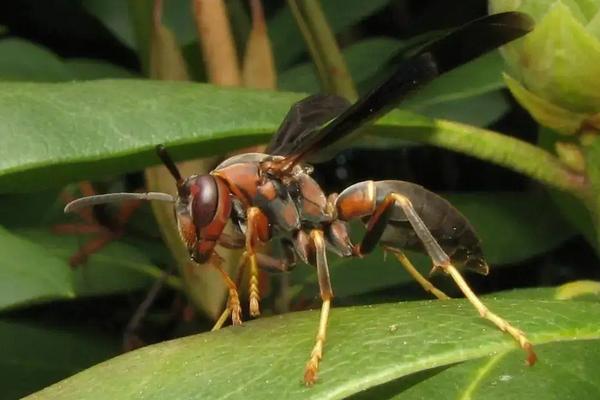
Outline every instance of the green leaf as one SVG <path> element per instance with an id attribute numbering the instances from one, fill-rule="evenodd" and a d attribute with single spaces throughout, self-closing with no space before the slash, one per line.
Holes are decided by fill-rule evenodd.
<path id="1" fill-rule="evenodd" d="M 3 398 L 20 398 L 113 356 L 118 353 L 118 342 L 97 332 L 90 332 L 77 329 L 54 328 L 21 321 L 0 320 L 0 341 L 2 345 L 2 357 L 0 357 L 0 392 Z"/>
<path id="2" fill-rule="evenodd" d="M 5 39 L 0 41 L 0 81 L 57 82 L 75 80 L 85 80 L 115 78 L 131 78 L 135 75 L 125 69 L 103 61 L 87 59 L 71 59 L 63 60 L 46 48 L 21 39 Z"/>
<path id="3" fill-rule="evenodd" d="M 53 235 L 49 229 L 22 229 L 10 233 L 1 227 L 0 234 L 0 252 L 4 255 L 0 264 L 0 310 L 25 306 L 60 299 L 112 294 L 145 288 L 155 279 L 163 275 L 162 270 L 151 263 L 147 254 L 130 245 L 120 242 L 113 242 L 90 257 L 86 264 L 74 269 L 70 267 L 68 260 L 84 242 L 85 238 L 73 235 Z M 171 277 L 165 282 L 174 289 L 182 289 L 179 278 Z"/>
<path id="4" fill-rule="evenodd" d="M 63 261 L 63 269 L 72 276 L 76 297 L 93 296 L 111 294 L 145 288 L 155 279 L 161 277 L 163 273 L 161 269 L 152 264 L 147 254 L 130 245 L 120 242 L 113 242 L 98 252 L 93 254 L 85 264 L 73 269 L 68 264 L 68 260 L 84 242 L 87 237 L 72 235 L 53 235 L 49 230 L 35 229 L 17 230 L 21 236 L 46 248 L 49 253 Z M 181 285 L 178 279 L 170 279 L 167 284 L 180 289 Z M 27 257 L 21 255 L 20 259 L 24 266 L 28 264 Z"/>
<path id="5" fill-rule="evenodd" d="M 129 19 L 129 2 L 121 0 L 85 0 L 80 4 L 91 14 L 98 18 L 122 43 L 131 48 L 136 48 L 134 32 Z"/>
<path id="6" fill-rule="evenodd" d="M 290 65 L 306 50 L 304 42 L 287 5 L 284 5 L 275 16 L 268 21 L 268 31 L 272 44 L 278 69 L 282 69 Z M 330 0 L 321 3 L 323 10 L 326 15 L 331 28 L 334 33 L 339 33 L 386 6 L 391 1 L 387 0 L 372 0 L 368 2 L 357 0 Z"/>
<path id="7" fill-rule="evenodd" d="M 496 121 L 509 110 L 510 106 L 504 94 L 499 91 L 504 85 L 502 74 L 504 63 L 498 52 L 491 52 L 471 62 L 457 68 L 441 76 L 403 103 L 402 107 L 433 118 L 447 119 L 477 126 L 486 126 Z M 466 86 L 465 82 L 470 82 Z"/>
<path id="8" fill-rule="evenodd" d="M 147 347 L 105 362 L 34 395 L 32 399 L 59 398 L 63 399 L 124 398 L 139 396 L 146 398 L 163 398 L 167 392 L 171 399 L 210 398 L 257 398 L 280 397 L 283 393 L 287 399 L 302 398 L 339 399 L 416 372 L 498 354 L 516 348 L 513 340 L 477 316 L 476 312 L 463 300 L 385 304 L 373 306 L 333 309 L 318 383 L 310 389 L 301 383 L 304 366 L 313 343 L 318 317 L 317 312 L 302 312 L 250 322 L 243 327 L 227 328 L 217 332 L 202 334 Z M 524 330 L 540 349 L 540 364 L 544 363 L 546 352 L 542 345 L 568 341 L 600 340 L 600 304 L 589 302 L 522 300 L 488 300 L 488 306 Z M 515 352 L 506 356 L 523 364 L 523 353 Z M 536 373 L 534 367 L 519 371 L 524 375 Z"/>
<path id="9" fill-rule="evenodd" d="M 136 74 L 126 69 L 103 61 L 87 59 L 69 59 L 64 62 L 70 69 L 74 79 L 81 80 L 89 80 L 115 78 L 134 78 Z"/>
<path id="10" fill-rule="evenodd" d="M 522 398 L 565 399 L 570 398 L 591 399 L 600 397 L 600 382 L 597 375 L 597 364 L 600 359 L 600 340 L 583 340 L 575 342 L 558 342 L 537 347 L 538 354 L 543 361 L 532 368 L 527 367 L 519 360 L 517 351 L 506 351 L 486 359 L 470 361 L 442 370 L 402 391 L 403 378 L 392 387 L 397 394 L 386 398 L 404 400 L 431 398 L 475 399 L 504 399 L 516 396 Z M 364 396 L 368 397 L 370 392 L 366 392 Z M 405 379 L 410 382 L 411 377 Z"/>
<path id="11" fill-rule="evenodd" d="M 1 227 L 0 228 L 0 273 L 0 310 L 62 298 L 71 298 L 75 296 L 72 277 L 65 262 L 52 254 L 42 245 L 35 243 L 13 234 Z"/>
<path id="12" fill-rule="evenodd" d="M 446 119 L 481 127 L 487 126 L 495 122 L 499 119 L 510 109 L 510 105 L 505 95 L 499 91 L 494 91 L 476 96 L 462 99 L 449 100 L 446 102 L 428 105 L 419 108 L 418 112 L 433 118 Z"/>
<path id="13" fill-rule="evenodd" d="M 59 84 L 0 83 L 0 136 L 4 139 L 0 150 L 0 192 L 29 190 L 81 179 L 91 179 L 120 172 L 137 170 L 158 162 L 154 150 L 155 144 L 164 143 L 181 156 L 198 157 L 223 153 L 228 150 L 267 139 L 267 133 L 273 132 L 292 101 L 300 99 L 301 95 L 237 89 L 225 89 L 190 83 L 117 80 Z"/>
<path id="14" fill-rule="evenodd" d="M 489 193 L 451 194 L 445 197 L 463 213 L 472 223 L 482 240 L 482 244 L 485 255 L 492 267 L 497 264 L 510 264 L 545 253 L 575 234 L 560 216 L 548 197 L 538 193 L 497 192 Z"/>
<path id="15" fill-rule="evenodd" d="M 382 66 L 394 56 L 403 44 L 398 40 L 386 38 L 376 38 L 372 39 L 367 39 L 347 47 L 342 51 L 352 78 L 359 85 L 370 80 L 378 73 Z M 314 67 L 312 63 L 302 63 L 291 68 L 280 74 L 278 80 L 278 87 L 283 90 L 295 91 L 311 93 L 315 93 L 320 92 L 320 84 L 315 72 Z"/>
<path id="16" fill-rule="evenodd" d="M 0 198 L 0 225 L 10 229 L 32 226 L 37 227 L 50 225 L 64 218 L 64 203 L 59 196 L 60 189 L 52 188 L 47 190 L 31 193 L 3 194 Z"/>
<path id="17" fill-rule="evenodd" d="M 21 39 L 11 39 L 4 39 L 0 41 L 0 80 L 5 81 L 38 81 L 42 82 L 55 81 L 66 81 L 71 79 L 72 75 L 70 69 L 64 64 L 60 58 L 46 48 Z"/>
<path id="18" fill-rule="evenodd" d="M 441 76 L 425 87 L 404 103 L 411 109 L 418 110 L 427 106 L 474 97 L 501 89 L 505 86 L 503 81 L 502 72 L 504 67 L 504 63 L 497 51 L 494 51 L 482 56 Z"/>
<path id="19" fill-rule="evenodd" d="M 0 83 L 0 133 L 4 143 L 0 150 L 0 192 L 36 190 L 70 181 L 96 178 L 122 172 L 137 170 L 157 163 L 154 146 L 160 143 L 167 145 L 177 159 L 215 155 L 268 140 L 269 134 L 275 130 L 292 103 L 302 98 L 300 94 L 226 88 L 182 82 L 160 82 L 125 80 L 107 80 L 64 84 Z M 549 185 L 566 190 L 581 190 L 579 182 L 573 180 L 571 174 L 550 153 L 520 140 L 470 126 L 443 120 L 434 120 L 408 112 L 394 111 L 366 131 L 434 145 L 466 153 L 531 176 Z"/>

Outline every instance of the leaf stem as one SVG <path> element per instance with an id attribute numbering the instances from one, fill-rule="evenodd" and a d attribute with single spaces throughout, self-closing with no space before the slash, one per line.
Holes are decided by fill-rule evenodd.
<path id="1" fill-rule="evenodd" d="M 298 26 L 305 40 L 314 63 L 322 86 L 326 92 L 340 95 L 352 101 L 356 100 L 358 96 L 356 89 L 334 35 L 318 0 L 287 0 L 290 8 Z"/>
<path id="2" fill-rule="evenodd" d="M 428 120 L 424 119 L 414 124 L 405 124 L 401 127 L 392 125 L 398 138 L 427 144 L 463 153 L 510 169 L 535 179 L 549 186 L 572 193 L 581 199 L 588 198 L 588 185 L 584 176 L 566 168 L 557 157 L 538 147 L 518 139 L 485 129 L 445 120 Z M 378 126 L 385 127 L 388 118 L 385 118 Z"/>

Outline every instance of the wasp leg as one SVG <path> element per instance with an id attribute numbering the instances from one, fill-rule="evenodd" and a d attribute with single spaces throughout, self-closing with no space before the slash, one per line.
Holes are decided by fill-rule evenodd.
<path id="1" fill-rule="evenodd" d="M 389 221 L 393 209 L 394 199 L 387 196 L 385 200 L 373 213 L 368 221 L 366 229 L 367 231 L 361 242 L 354 248 L 354 253 L 359 256 L 371 252 L 379 241 Z M 438 289 L 417 270 L 403 252 L 397 249 L 391 247 L 385 246 L 385 251 L 390 251 L 407 271 L 423 288 L 427 292 L 431 293 L 439 299 L 444 300 L 451 298 L 442 291 Z"/>
<path id="2" fill-rule="evenodd" d="M 478 311 L 481 316 L 495 324 L 499 329 L 510 334 L 519 344 L 522 349 L 526 352 L 527 356 L 526 362 L 529 366 L 534 365 L 537 360 L 536 352 L 534 352 L 532 343 L 528 340 L 524 333 L 524 332 L 513 326 L 506 320 L 489 310 L 480 300 L 471 289 L 458 270 L 451 264 L 450 264 L 445 267 L 445 272 L 449 274 L 454 280 L 457 285 L 471 303 Z"/>
<path id="3" fill-rule="evenodd" d="M 231 314 L 231 309 L 229 306 L 229 299 L 228 304 L 225 308 L 220 316 L 215 323 L 211 329 L 211 331 L 215 331 L 221 329 L 223 325 L 227 320 Z M 248 253 L 244 252 L 241 257 L 238 263 L 237 270 L 236 282 L 235 283 L 236 287 L 240 287 L 247 259 L 247 254 Z M 221 244 L 220 240 L 218 244 Z"/>
<path id="4" fill-rule="evenodd" d="M 296 259 L 292 249 L 286 248 L 286 253 L 284 257 L 280 258 L 273 257 L 262 253 L 256 253 L 258 267 L 263 270 L 285 272 L 292 270 L 296 264 Z M 237 270 L 236 284 L 239 288 L 243 275 L 248 257 L 247 253 L 245 251 L 240 259 L 240 260 Z M 226 307 L 210 331 L 214 331 L 220 329 L 229 317 L 231 313 L 231 308 Z"/>
<path id="5" fill-rule="evenodd" d="M 230 277 L 228 273 L 222 268 L 222 264 L 223 260 L 214 250 L 208 263 L 220 272 L 224 281 L 228 288 L 229 292 L 228 304 L 227 309 L 230 311 L 233 325 L 239 325 L 242 323 L 241 316 L 241 306 L 239 296 L 236 285 Z"/>
<path id="6" fill-rule="evenodd" d="M 255 248 L 259 240 L 268 241 L 268 221 L 266 217 L 258 207 L 249 207 L 247 213 L 247 218 L 246 241 L 245 246 L 250 269 L 249 290 L 250 315 L 256 317 L 260 315 L 259 300 L 260 302 L 259 281 L 259 275 L 257 258 Z"/>
<path id="7" fill-rule="evenodd" d="M 319 230 L 311 230 L 310 237 L 314 248 L 316 264 L 322 304 L 320 316 L 320 320 L 315 344 L 312 350 L 310 358 L 305 368 L 304 380 L 305 384 L 309 386 L 314 384 L 317 378 L 317 374 L 319 363 L 322 358 L 324 345 L 326 337 L 326 333 L 331 301 L 333 297 L 333 292 L 331 286 L 327 261 L 326 256 L 326 247 L 323 232 Z"/>
<path id="8" fill-rule="evenodd" d="M 397 249 L 386 246 L 385 245 L 384 249 L 392 253 L 410 275 L 414 279 L 420 284 L 425 291 L 430 293 L 440 300 L 447 300 L 451 298 L 442 291 L 436 287 L 417 270 L 412 263 L 406 256 L 403 252 Z"/>
<path id="9" fill-rule="evenodd" d="M 439 268 L 451 276 L 466 297 L 477 310 L 482 318 L 489 320 L 493 323 L 501 330 L 508 333 L 518 342 L 520 346 L 527 354 L 527 364 L 532 365 L 536 362 L 537 358 L 532 345 L 523 332 L 513 326 L 507 321 L 489 310 L 479 299 L 470 288 L 462 276 L 452 264 L 450 259 L 435 239 L 412 205 L 409 199 L 402 195 L 395 193 L 390 193 L 385 198 L 378 208 L 390 208 L 394 203 L 401 207 L 409 222 L 417 235 L 423 244 L 427 253 L 434 263 L 434 270 Z M 374 215 L 379 214 L 385 211 L 376 210 Z"/>

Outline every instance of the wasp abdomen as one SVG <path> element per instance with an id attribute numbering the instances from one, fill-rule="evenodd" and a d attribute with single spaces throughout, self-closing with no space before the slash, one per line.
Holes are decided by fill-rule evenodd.
<path id="1" fill-rule="evenodd" d="M 487 273 L 487 265 L 484 260 L 479 241 L 474 229 L 465 217 L 445 199 L 419 185 L 405 181 L 389 180 L 386 181 L 366 181 L 358 183 L 349 187 L 340 194 L 336 201 L 336 208 L 339 218 L 345 220 L 370 217 L 385 200 L 388 195 L 392 193 L 398 194 L 408 199 L 433 236 L 444 250 L 451 258 L 453 262 L 481 273 Z M 389 217 L 389 221 L 381 237 L 380 243 L 385 246 L 423 251 L 422 243 L 409 222 L 402 208 L 398 205 L 394 205 Z"/>

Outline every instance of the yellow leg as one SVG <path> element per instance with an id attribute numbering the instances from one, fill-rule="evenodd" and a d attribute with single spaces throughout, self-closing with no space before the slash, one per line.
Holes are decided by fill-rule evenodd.
<path id="1" fill-rule="evenodd" d="M 318 278 L 322 303 L 320 318 L 315 344 L 311 352 L 311 356 L 305 368 L 304 381 L 307 386 L 311 386 L 316 382 L 320 359 L 322 359 L 331 301 L 333 297 L 333 292 L 331 286 L 328 267 L 326 257 L 326 247 L 322 231 L 317 230 L 313 230 L 310 234 L 314 248 Z"/>
<path id="2" fill-rule="evenodd" d="M 227 305 L 220 316 L 215 323 L 211 329 L 211 331 L 215 331 L 221 329 L 224 324 L 227 320 L 231 314 L 230 299 L 228 298 Z M 235 284 L 236 288 L 240 286 L 243 276 L 247 258 L 247 254 L 248 253 L 244 252 L 241 257 L 238 263 L 237 270 L 237 275 Z M 239 295 L 238 297 L 238 303 L 239 301 Z"/>
<path id="3" fill-rule="evenodd" d="M 325 343 L 327 326 L 330 308 L 330 299 L 323 300 L 321 309 L 319 326 L 314 347 L 312 349 L 310 358 L 305 368 L 304 381 L 307 386 L 311 386 L 316 382 L 320 359 L 322 359 L 324 343 Z"/>
<path id="4" fill-rule="evenodd" d="M 260 315 L 260 310 L 259 303 L 260 299 L 259 284 L 259 274 L 256 254 L 252 254 L 248 257 L 250 265 L 249 290 L 249 304 L 250 302 L 249 311 L 251 316 L 256 317 Z"/>
<path id="5" fill-rule="evenodd" d="M 451 264 L 442 267 L 453 279 L 457 285 L 471 303 L 477 310 L 482 317 L 492 322 L 501 330 L 508 333 L 518 342 L 520 346 L 527 354 L 527 364 L 531 365 L 535 364 L 537 357 L 533 349 L 533 346 L 522 331 L 514 327 L 507 321 L 489 310 L 479 299 L 470 288 L 467 283 L 457 269 Z"/>
<path id="6" fill-rule="evenodd" d="M 225 270 L 221 267 L 221 258 L 214 252 L 210 262 L 210 264 L 220 272 L 224 281 L 226 284 L 229 290 L 228 308 L 231 313 L 232 321 L 233 325 L 239 325 L 242 323 L 241 316 L 241 306 L 239 296 L 236 285 Z"/>
<path id="7" fill-rule="evenodd" d="M 215 331 L 221 329 L 223 325 L 227 320 L 231 314 L 231 310 L 228 305 L 224 310 L 221 315 L 215 323 L 211 330 L 211 331 Z"/>
<path id="8" fill-rule="evenodd" d="M 422 287 L 426 292 L 430 292 L 436 297 L 441 300 L 447 300 L 451 298 L 442 291 L 438 289 L 418 271 L 404 253 L 398 250 L 386 247 L 385 249 L 393 253 L 394 255 L 406 270 Z"/>
<path id="9" fill-rule="evenodd" d="M 508 333 L 518 342 L 520 346 L 527 354 L 527 364 L 532 365 L 536 362 L 537 358 L 532 345 L 523 332 L 513 326 L 505 320 L 489 310 L 478 298 L 470 288 L 456 268 L 452 265 L 449 257 L 438 243 L 416 211 L 408 198 L 395 192 L 388 195 L 395 203 L 401 207 L 410 224 L 421 241 L 427 253 L 432 260 L 435 269 L 441 269 L 450 275 L 467 298 L 476 309 L 482 317 L 490 321 L 503 331 Z"/>
<path id="10" fill-rule="evenodd" d="M 257 258 L 254 246 L 258 237 L 257 230 L 258 230 L 257 226 L 261 213 L 261 211 L 256 207 L 250 207 L 247 211 L 246 247 L 246 254 L 250 267 L 249 290 L 249 310 L 251 316 L 256 317 L 260 315 L 260 310 L 259 303 L 260 299 L 259 286 L 259 276 Z"/>

